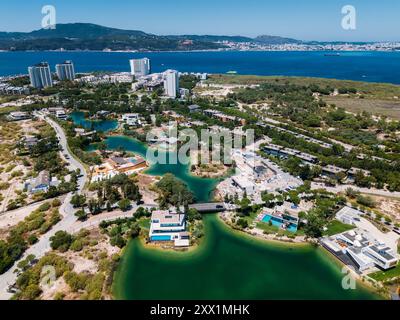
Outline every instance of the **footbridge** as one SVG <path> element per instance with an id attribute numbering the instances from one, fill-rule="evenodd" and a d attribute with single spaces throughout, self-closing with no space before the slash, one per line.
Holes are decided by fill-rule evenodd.
<path id="1" fill-rule="evenodd" d="M 217 203 L 201 203 L 189 205 L 190 210 L 191 209 L 195 209 L 201 213 L 221 212 L 228 210 L 232 210 L 236 209 L 236 205 L 227 204 L 219 202 L 215 202 Z"/>

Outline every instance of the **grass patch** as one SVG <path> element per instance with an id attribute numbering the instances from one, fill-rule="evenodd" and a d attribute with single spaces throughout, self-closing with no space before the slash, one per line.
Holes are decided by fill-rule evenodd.
<path id="1" fill-rule="evenodd" d="M 140 227 L 144 229 L 148 229 L 149 231 L 151 223 L 151 219 L 149 218 L 143 218 L 141 219 L 140 219 L 138 223 Z"/>
<path id="2" fill-rule="evenodd" d="M 396 267 L 386 271 L 380 271 L 369 274 L 368 276 L 377 281 L 382 281 L 389 280 L 391 279 L 400 277 L 400 265 L 399 263 Z"/>
<path id="3" fill-rule="evenodd" d="M 328 230 L 324 231 L 324 236 L 330 236 L 344 232 L 355 228 L 355 226 L 351 225 L 345 224 L 337 220 L 332 220 L 327 226 Z"/>
<path id="4" fill-rule="evenodd" d="M 286 236 L 290 238 L 295 238 L 296 236 L 300 236 L 305 234 L 300 230 L 299 230 L 295 233 L 285 230 L 281 229 L 276 226 L 270 225 L 268 223 L 260 222 L 256 224 L 256 226 L 257 228 L 262 230 L 267 234 L 275 234 L 279 237 L 280 236 Z"/>
<path id="5" fill-rule="evenodd" d="M 337 96 L 335 97 L 324 97 L 324 101 L 325 101 L 329 104 L 334 104 L 338 107 L 342 107 L 348 111 L 355 113 L 359 113 L 365 111 L 371 114 L 381 114 L 400 121 L 400 100 L 392 100 L 370 99 L 361 99 L 354 97 L 345 97 Z"/>

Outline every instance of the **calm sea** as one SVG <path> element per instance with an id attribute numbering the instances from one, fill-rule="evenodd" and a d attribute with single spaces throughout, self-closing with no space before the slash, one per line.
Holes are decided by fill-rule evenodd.
<path id="1" fill-rule="evenodd" d="M 303 76 L 355 80 L 374 82 L 384 82 L 400 84 L 400 52 L 341 52 L 339 56 L 326 56 L 324 52 L 173 52 L 151 53 L 116 53 L 94 52 L 0 52 L 0 76 L 27 73 L 27 66 L 43 61 L 49 62 L 54 72 L 54 65 L 65 60 L 73 60 L 77 72 L 102 71 L 129 71 L 129 59 L 147 57 L 151 59 L 153 72 L 159 72 L 171 68 L 184 72 L 225 73 L 229 71 L 236 71 L 240 74 L 266 75 Z"/>

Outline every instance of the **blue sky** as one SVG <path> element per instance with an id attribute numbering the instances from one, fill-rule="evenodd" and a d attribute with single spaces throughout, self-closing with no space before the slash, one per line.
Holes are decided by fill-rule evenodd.
<path id="1" fill-rule="evenodd" d="M 89 22 L 113 27 L 143 31 L 158 34 L 214 34 L 254 36 L 262 34 L 285 36 L 305 40 L 376 41 L 391 41 L 400 40 L 400 1 L 396 0 L 232 0 L 112 0 L 49 0 L 45 1 L 33 0 L 26 1 L 16 0 L 0 0 L 0 31 L 29 31 L 40 28 L 42 19 L 41 8 L 45 5 L 54 5 L 57 10 L 57 23 L 82 22 Z M 341 7 L 351 4 L 357 9 L 357 30 L 346 31 L 341 28 Z"/>

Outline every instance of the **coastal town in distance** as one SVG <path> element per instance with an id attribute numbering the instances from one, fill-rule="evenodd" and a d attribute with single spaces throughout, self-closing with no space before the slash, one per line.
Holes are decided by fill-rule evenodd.
<path id="1" fill-rule="evenodd" d="M 62 6 L 58 0 L 43 7 L 35 0 L 24 9 L 37 13 L 41 21 L 30 17 L 14 22 L 15 4 L 0 4 L 9 11 L 6 18 L 0 11 L 0 301 L 17 305 L 24 301 L 59 301 L 60 307 L 70 301 L 99 301 L 95 311 L 118 312 L 106 304 L 122 300 L 139 319 L 210 317 L 252 319 L 257 314 L 269 315 L 270 308 L 288 314 L 290 302 L 311 303 L 361 301 L 365 310 L 382 302 L 382 309 L 400 299 L 400 41 L 391 31 L 393 14 L 385 6 L 386 19 L 372 31 L 374 13 L 371 0 L 359 5 L 325 4 L 310 1 L 294 10 L 290 1 L 243 4 L 226 2 L 186 4 L 189 10 L 183 15 L 157 0 L 150 4 L 118 4 L 65 2 Z M 89 22 L 70 22 L 86 13 Z M 328 308 L 345 314 L 339 304 Z M 362 309 L 360 305 L 349 304 L 355 313 Z M 211 13 L 225 12 L 216 21 Z M 74 4 L 82 11 L 70 13 Z M 154 22 L 164 18 L 162 27 Z"/>

